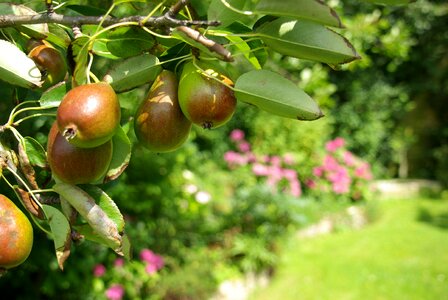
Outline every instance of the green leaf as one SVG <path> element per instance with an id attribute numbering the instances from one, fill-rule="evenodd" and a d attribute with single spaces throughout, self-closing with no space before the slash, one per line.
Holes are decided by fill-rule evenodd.
<path id="1" fill-rule="evenodd" d="M 218 27 L 225 27 L 233 23 L 233 22 L 237 22 L 246 23 L 253 19 L 249 16 L 242 14 L 230 9 L 223 4 L 221 0 L 212 0 L 209 6 L 207 14 L 209 21 L 215 21 L 217 20 L 221 22 L 221 25 Z M 249 1 L 243 0 L 227 0 L 227 2 L 233 7 L 240 10 L 247 8 L 246 5 Z"/>
<path id="2" fill-rule="evenodd" d="M 109 32 L 106 38 L 107 40 L 106 45 L 111 54 L 116 55 L 114 56 L 125 58 L 138 55 L 142 53 L 151 49 L 154 45 L 154 38 L 148 33 L 142 29 L 138 27 L 122 27 L 115 30 Z"/>
<path id="3" fill-rule="evenodd" d="M 81 5 L 71 4 L 72 5 L 67 5 L 66 8 L 76 12 L 82 15 L 87 16 L 102 16 L 106 14 L 108 10 L 106 9 L 90 6 L 85 5 Z"/>
<path id="4" fill-rule="evenodd" d="M 51 229 L 52 237 L 54 241 L 54 245 L 56 253 L 58 264 L 62 271 L 64 263 L 70 254 L 71 238 L 71 228 L 69 223 L 67 219 L 62 212 L 55 208 L 49 205 L 44 204 L 42 207 L 44 211 Z"/>
<path id="5" fill-rule="evenodd" d="M 73 58 L 75 62 L 75 66 L 73 74 L 74 80 L 76 83 L 76 85 L 82 85 L 87 83 L 87 79 L 88 75 L 87 73 L 88 61 L 88 56 L 91 46 L 89 37 L 85 36 L 82 36 L 75 39 L 72 43 L 72 48 Z"/>
<path id="6" fill-rule="evenodd" d="M 46 108 L 54 107 L 58 107 L 60 103 L 65 95 L 69 90 L 68 84 L 65 82 L 60 82 L 43 93 L 39 101 L 41 107 Z"/>
<path id="7" fill-rule="evenodd" d="M 334 65 L 347 63 L 360 58 L 356 51 L 347 39 L 322 25 L 312 22 L 284 17 L 282 17 L 273 21 L 262 24 L 256 31 L 267 46 L 282 54 L 305 59 L 312 60 Z"/>
<path id="8" fill-rule="evenodd" d="M 301 120 L 314 120 L 323 116 L 322 112 L 315 101 L 293 83 L 276 73 L 265 70 L 255 70 L 244 74 L 237 79 L 235 86 L 235 94 L 238 101 L 246 102 L 268 112 L 279 116 Z"/>
<path id="9" fill-rule="evenodd" d="M 160 73 L 162 69 L 160 65 L 157 57 L 150 54 L 143 54 L 138 56 L 132 57 L 121 62 L 108 72 L 104 79 L 105 81 L 109 82 L 116 92 L 121 92 L 129 90 L 155 80 L 156 76 Z"/>
<path id="10" fill-rule="evenodd" d="M 58 24 L 48 24 L 49 28 L 50 32 L 49 30 L 48 36 L 46 40 L 50 42 L 55 45 L 59 46 L 61 48 L 66 50 L 70 44 L 71 43 L 71 39 L 67 32 Z"/>
<path id="11" fill-rule="evenodd" d="M 117 207 L 113 208 L 114 204 L 111 203 L 108 196 L 103 195 L 103 193 L 93 193 L 101 198 L 99 200 L 104 209 L 94 201 L 96 200 L 80 187 L 60 182 L 58 182 L 53 187 L 54 191 L 58 193 L 63 198 L 84 218 L 98 237 L 102 240 L 104 244 L 111 248 L 118 254 L 123 255 L 122 240 L 122 236 L 124 224 L 117 215 L 119 212 Z"/>
<path id="12" fill-rule="evenodd" d="M 264 0 L 260 0 L 255 8 L 254 12 L 262 14 L 277 16 L 285 16 L 312 21 L 326 25 L 343 28 L 343 26 L 339 17 L 335 11 L 320 0 L 284 0 L 280 1 Z"/>
<path id="13" fill-rule="evenodd" d="M 121 58 L 120 57 L 116 56 L 111 53 L 107 47 L 106 41 L 102 40 L 95 40 L 93 44 L 92 51 L 95 55 L 107 58 L 108 59 L 112 59 L 116 60 Z"/>
<path id="14" fill-rule="evenodd" d="M 243 39 L 241 37 L 232 35 L 232 32 L 227 31 L 223 30 L 213 30 L 214 33 L 218 33 L 221 34 L 233 44 L 231 45 L 237 49 L 236 51 L 232 51 L 233 55 L 240 53 L 252 64 L 254 68 L 259 69 L 261 69 L 261 65 L 257 58 L 251 50 L 252 50 L 248 43 Z"/>
<path id="15" fill-rule="evenodd" d="M 0 40 L 0 80 L 3 80 L 11 84 L 26 88 L 36 88 L 41 86 L 41 74 L 33 60 L 27 57 L 25 53 L 20 50 L 16 45 L 4 40 Z"/>
<path id="16" fill-rule="evenodd" d="M 46 153 L 44 148 L 38 141 L 31 137 L 28 136 L 24 138 L 24 147 L 29 160 L 31 164 L 32 165 L 44 168 L 47 166 L 47 162 Z"/>
<path id="17" fill-rule="evenodd" d="M 107 182 L 115 179 L 119 177 L 128 165 L 131 157 L 131 149 L 132 151 L 131 143 L 128 137 L 124 131 L 122 127 L 119 127 L 116 134 L 114 135 L 112 140 L 113 144 L 113 153 L 112 160 L 110 164 L 109 169 L 105 177 L 104 181 Z"/>
<path id="18" fill-rule="evenodd" d="M 24 5 L 20 5 L 8 3 L 0 3 L 0 15 L 14 15 L 18 16 L 37 15 L 38 13 Z M 49 32 L 47 24 L 34 24 L 30 25 L 22 25 L 18 27 L 19 31 L 26 33 L 28 36 L 40 39 L 45 39 Z"/>

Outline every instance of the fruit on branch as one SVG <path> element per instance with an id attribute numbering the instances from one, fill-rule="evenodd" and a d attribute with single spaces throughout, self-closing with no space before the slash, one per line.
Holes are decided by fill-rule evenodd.
<path id="1" fill-rule="evenodd" d="M 31 49 L 28 55 L 35 63 L 41 72 L 44 82 L 41 88 L 46 89 L 63 80 L 67 72 L 67 66 L 65 61 L 61 53 L 57 49 L 53 48 L 50 44 L 35 40 L 30 40 L 27 47 Z"/>
<path id="2" fill-rule="evenodd" d="M 43 40 L 39 39 L 32 38 L 27 41 L 26 46 L 27 53 L 31 52 L 35 47 L 48 44 L 48 43 Z"/>
<path id="3" fill-rule="evenodd" d="M 110 85 L 106 83 L 101 82 L 78 86 L 69 91 L 64 97 L 59 106 L 57 112 L 57 122 L 59 130 L 64 137 L 72 144 L 78 147 L 87 148 L 96 147 L 105 143 L 110 140 L 118 128 L 120 123 L 121 113 L 118 97 Z"/>
<path id="4" fill-rule="evenodd" d="M 233 82 L 225 75 L 210 64 L 200 64 L 199 66 L 203 69 L 205 74 L 198 70 L 192 62 L 189 62 L 184 65 L 179 83 L 179 90 L 178 94 L 180 106 L 186 117 L 193 123 L 208 129 L 219 127 L 231 119 L 236 107 L 236 100 L 233 90 L 227 86 L 233 86 Z"/>
<path id="5" fill-rule="evenodd" d="M 74 146 L 65 139 L 59 131 L 56 121 L 49 132 L 47 146 L 47 158 L 54 177 L 66 183 L 73 184 L 82 184 L 95 183 L 102 179 L 106 173 L 110 164 L 112 157 L 112 140 L 107 141 L 99 146 L 91 148 L 82 148 Z"/>
<path id="6" fill-rule="evenodd" d="M 138 140 L 148 149 L 155 152 L 166 152 L 173 151 L 181 146 L 188 138 L 192 123 L 185 117 L 180 108 L 178 100 L 178 82 L 176 76 L 173 72 L 164 69 L 158 76 L 151 87 L 147 96 L 136 112 L 134 128 Z"/>
<path id="7" fill-rule="evenodd" d="M 25 215 L 10 199 L 3 195 L 0 195 L 0 269 L 7 269 L 15 267 L 23 263 L 28 257 L 32 249 L 33 241 L 33 229 L 31 224 Z"/>

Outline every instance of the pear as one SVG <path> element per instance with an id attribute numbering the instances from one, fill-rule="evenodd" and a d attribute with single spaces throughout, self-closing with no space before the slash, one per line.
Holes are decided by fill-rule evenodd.
<path id="1" fill-rule="evenodd" d="M 173 72 L 164 69 L 158 76 L 151 87 L 149 93 L 136 112 L 134 128 L 138 140 L 148 149 L 155 152 L 168 152 L 176 150 L 187 140 L 192 124 L 184 115 L 181 110 L 178 101 L 178 82 L 176 76 Z"/>
<path id="2" fill-rule="evenodd" d="M 231 119 L 236 108 L 236 99 L 233 90 L 227 86 L 233 86 L 233 82 L 224 74 L 209 64 L 201 64 L 200 67 L 204 70 L 207 75 L 203 74 L 196 68 L 192 62 L 189 62 L 184 65 L 179 82 L 179 91 L 178 96 L 181 109 L 185 116 L 193 123 L 207 129 L 215 128 L 223 125 Z"/>
<path id="3" fill-rule="evenodd" d="M 28 257 L 32 249 L 33 243 L 33 228 L 27 217 L 25 215 L 10 199 L 3 195 L 0 195 L 0 269 L 9 269 L 17 266 L 23 263 Z"/>
<path id="4" fill-rule="evenodd" d="M 110 140 L 117 130 L 120 124 L 121 113 L 120 106 L 117 95 L 110 85 L 102 82 L 78 86 L 69 91 L 64 97 L 59 106 L 57 112 L 57 122 L 59 130 L 64 137 L 73 145 L 78 147 L 87 148 L 96 147 L 105 143 Z"/>
<path id="5" fill-rule="evenodd" d="M 54 176 L 58 179 L 66 183 L 73 184 L 83 184 L 96 183 L 103 178 L 109 167 L 112 157 L 112 141 L 110 140 L 99 146 L 92 148 L 82 148 L 74 146 L 65 139 L 59 131 L 55 121 L 48 135 L 47 152 L 47 156 L 49 164 Z"/>

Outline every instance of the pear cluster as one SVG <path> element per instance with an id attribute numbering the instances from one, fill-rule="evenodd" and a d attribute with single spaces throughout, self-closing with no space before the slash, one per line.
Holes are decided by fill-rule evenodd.
<path id="1" fill-rule="evenodd" d="M 233 82 L 221 72 L 217 72 L 214 66 L 203 64 L 199 70 L 191 61 L 183 65 L 179 81 L 173 72 L 164 70 L 160 73 L 152 85 L 146 98 L 141 104 L 136 113 L 135 118 L 134 129 L 139 142 L 148 149 L 155 152 L 169 152 L 178 149 L 187 139 L 193 124 L 209 129 L 221 126 L 231 119 L 236 107 L 236 99 L 232 90 Z"/>
<path id="2" fill-rule="evenodd" d="M 58 107 L 56 120 L 53 125 L 48 136 L 47 149 L 48 161 L 54 177 L 66 183 L 75 184 L 85 184 L 98 182 L 103 178 L 107 171 L 112 158 L 112 138 L 120 125 L 121 111 L 117 95 L 109 84 L 101 82 L 76 86 L 66 94 Z"/>
<path id="3" fill-rule="evenodd" d="M 179 81 L 174 71 L 164 70 L 157 76 L 144 100 L 137 109 L 134 120 L 134 130 L 139 143 L 151 151 L 159 153 L 174 151 L 184 144 L 188 137 L 193 124 L 209 129 L 221 126 L 231 119 L 236 107 L 236 99 L 232 90 L 233 82 L 221 72 L 216 71 L 211 65 L 201 64 L 199 70 L 191 61 L 183 66 Z M 66 94 L 58 107 L 56 119 L 48 135 L 47 154 L 49 164 L 55 179 L 72 184 L 88 184 L 101 182 L 108 170 L 113 154 L 112 138 L 120 125 L 121 113 L 119 100 L 114 90 L 108 83 L 100 82 L 75 87 Z"/>

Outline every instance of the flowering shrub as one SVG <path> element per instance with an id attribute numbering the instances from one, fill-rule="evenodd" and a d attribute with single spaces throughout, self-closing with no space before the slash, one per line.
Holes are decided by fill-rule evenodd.
<path id="1" fill-rule="evenodd" d="M 364 199 L 368 196 L 368 182 L 372 179 L 372 175 L 369 164 L 353 154 L 345 148 L 345 140 L 339 137 L 326 143 L 326 151 L 321 164 L 313 169 L 313 178 L 306 181 L 308 187 L 317 193 L 332 194 L 337 197 L 348 197 L 352 200 L 356 201 Z"/>
<path id="2" fill-rule="evenodd" d="M 248 166 L 253 174 L 254 175 L 261 178 L 265 178 L 267 185 L 276 190 L 281 190 L 293 196 L 298 197 L 300 196 L 302 192 L 300 183 L 298 176 L 297 171 L 290 167 L 295 163 L 292 155 L 288 154 L 281 156 L 273 156 L 265 155 L 261 157 L 257 157 L 251 150 L 251 144 L 245 139 L 245 135 L 242 130 L 236 129 L 230 133 L 230 140 L 235 144 L 237 151 L 229 151 L 224 154 L 224 159 L 231 170 L 238 167 Z"/>
<path id="3" fill-rule="evenodd" d="M 311 193 L 319 197 L 326 196 L 324 197 L 347 198 L 355 201 L 367 198 L 368 188 L 368 181 L 372 180 L 372 175 L 369 164 L 356 156 L 345 148 L 346 141 L 342 137 L 338 137 L 326 143 L 325 150 L 326 151 L 321 164 L 313 168 L 313 175 L 309 178 L 300 178 L 305 182 Z M 274 189 L 283 191 L 295 197 L 301 196 L 302 190 L 295 164 L 294 157 L 291 153 L 281 156 L 271 155 L 257 156 L 252 152 L 250 143 L 245 140 L 245 135 L 242 130 L 236 129 L 230 133 L 230 138 L 236 147 L 237 151 L 229 151 L 224 154 L 224 159 L 230 169 L 234 169 L 244 167 L 249 167 L 253 175 L 257 177 L 266 179 L 266 184 Z"/>
<path id="4" fill-rule="evenodd" d="M 125 261 L 123 258 L 116 258 L 111 267 L 107 268 L 104 264 L 98 264 L 94 266 L 93 271 L 94 278 L 93 285 L 93 289 L 100 299 L 116 300 L 120 300 L 126 297 L 131 299 L 140 298 L 146 298 L 150 292 L 159 281 L 158 271 L 164 267 L 164 261 L 163 257 L 148 249 L 143 249 L 140 253 L 140 260 Z"/>

